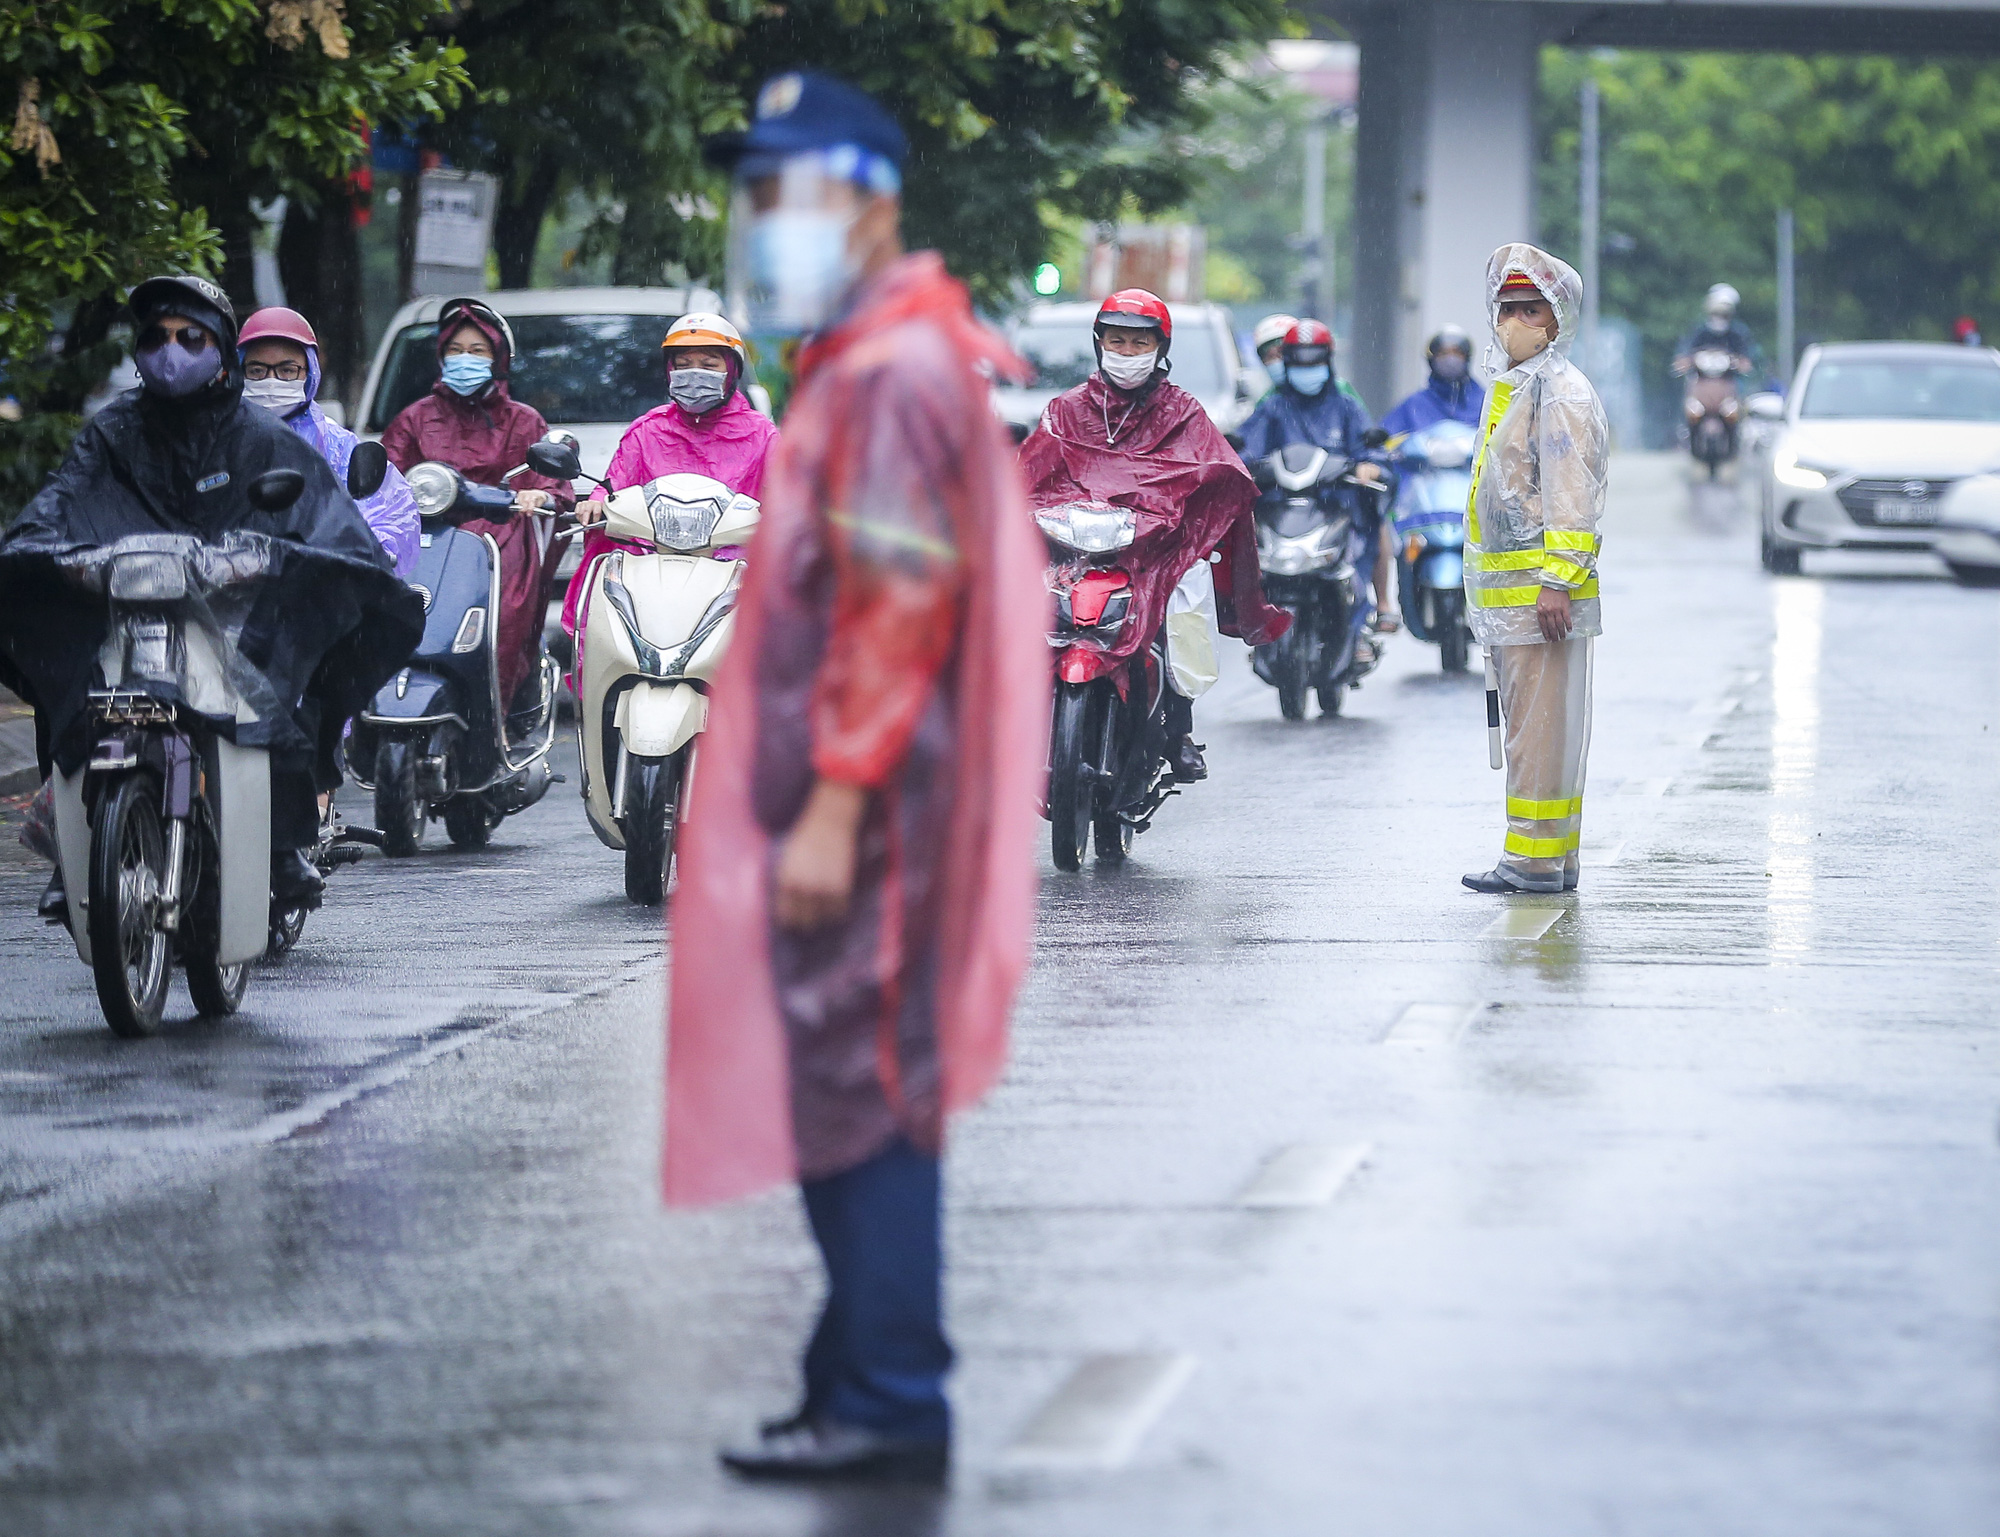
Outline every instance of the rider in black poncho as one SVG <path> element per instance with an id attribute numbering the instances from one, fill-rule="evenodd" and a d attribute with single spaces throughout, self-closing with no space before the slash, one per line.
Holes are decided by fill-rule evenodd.
<path id="1" fill-rule="evenodd" d="M 61 579 L 57 559 L 140 533 L 192 534 L 213 543 L 236 531 L 269 536 L 272 562 L 236 642 L 238 653 L 282 707 L 251 722 L 214 722 L 238 743 L 270 749 L 274 895 L 293 902 L 316 896 L 321 880 L 302 851 L 317 839 L 316 781 L 325 782 L 341 727 L 406 660 L 422 635 L 422 600 L 400 580 L 352 499 L 317 452 L 274 415 L 243 401 L 234 312 L 222 290 L 198 277 L 160 277 L 141 284 L 132 294 L 136 362 L 145 385 L 109 405 L 81 431 L 61 466 L 0 541 L 0 680 L 35 707 L 41 767 L 75 774 L 89 753 L 87 695 L 102 684 L 96 658 L 109 620 L 106 602 Z M 283 512 L 259 511 L 246 494 L 253 479 L 272 469 L 295 469 L 305 477 L 304 493 Z M 45 916 L 63 915 L 60 868 L 42 902 Z"/>

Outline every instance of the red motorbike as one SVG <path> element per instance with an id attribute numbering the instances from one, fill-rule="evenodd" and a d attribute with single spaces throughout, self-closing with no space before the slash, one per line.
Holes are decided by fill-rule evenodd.
<path id="1" fill-rule="evenodd" d="M 1099 861 L 1120 862 L 1175 787 L 1168 756 L 1166 657 L 1162 614 L 1135 611 L 1136 590 L 1130 565 L 1139 520 L 1133 510 L 1091 500 L 1038 509 L 1035 518 L 1051 549 L 1048 584 L 1054 599 L 1055 621 L 1050 640 L 1057 672 L 1052 717 L 1047 804 L 1055 866 L 1066 872 L 1079 871 L 1093 838 Z M 1149 641 L 1127 656 L 1112 656 L 1133 625 L 1150 625 Z"/>

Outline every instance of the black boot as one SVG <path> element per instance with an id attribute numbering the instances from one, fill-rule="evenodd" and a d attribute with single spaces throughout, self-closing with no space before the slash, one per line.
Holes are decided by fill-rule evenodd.
<path id="1" fill-rule="evenodd" d="M 1191 734 L 1183 734 L 1173 746 L 1171 757 L 1174 779 L 1179 782 L 1189 783 L 1206 780 L 1207 770 L 1201 747 L 1192 740 Z"/>
<path id="2" fill-rule="evenodd" d="M 271 861 L 272 896 L 280 906 L 288 908 L 318 908 L 324 889 L 324 880 L 303 849 L 274 851 Z"/>
<path id="3" fill-rule="evenodd" d="M 949 1442 L 909 1440 L 815 1416 L 804 1416 L 767 1425 L 754 1446 L 723 1451 L 721 1461 L 733 1471 L 747 1478 L 802 1481 L 875 1480 L 936 1484 L 943 1482 L 949 1467 Z"/>
<path id="4" fill-rule="evenodd" d="M 61 866 L 57 865 L 53 870 L 47 886 L 38 903 L 38 915 L 45 923 L 67 925 L 69 918 L 66 891 Z"/>

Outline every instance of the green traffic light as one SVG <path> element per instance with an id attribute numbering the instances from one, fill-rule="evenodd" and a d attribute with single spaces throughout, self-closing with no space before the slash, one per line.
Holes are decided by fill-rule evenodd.
<path id="1" fill-rule="evenodd" d="M 1050 262 L 1038 265 L 1033 278 L 1033 289 L 1039 295 L 1048 296 L 1059 292 L 1062 285 L 1062 276 L 1059 268 Z"/>

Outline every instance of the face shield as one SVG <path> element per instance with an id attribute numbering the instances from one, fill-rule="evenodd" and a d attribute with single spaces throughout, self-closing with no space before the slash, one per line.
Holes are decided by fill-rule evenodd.
<path id="1" fill-rule="evenodd" d="M 848 144 L 791 155 L 748 157 L 737 169 L 730 213 L 728 263 L 729 298 L 732 312 L 746 320 L 752 333 L 768 334 L 812 331 L 832 319 L 858 278 L 860 265 L 850 249 L 850 233 L 870 196 L 897 192 L 899 176 L 890 161 Z"/>

